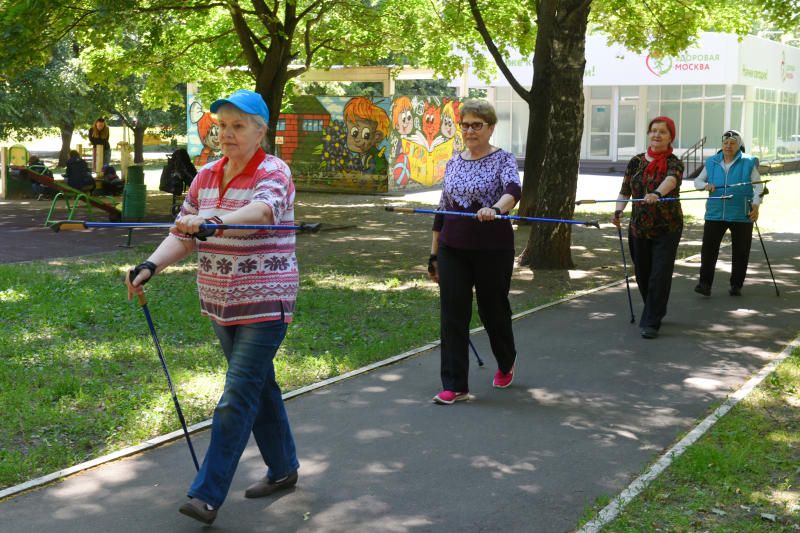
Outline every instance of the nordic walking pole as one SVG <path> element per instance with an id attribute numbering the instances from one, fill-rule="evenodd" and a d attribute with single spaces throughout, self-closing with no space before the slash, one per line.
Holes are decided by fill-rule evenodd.
<path id="1" fill-rule="evenodd" d="M 151 335 L 159 357 L 177 413 L 180 422 L 194 463 L 195 468 L 199 471 L 199 464 L 189 434 L 188 430 L 167 366 L 148 307 L 146 297 L 142 291 L 137 296 L 150 330 Z M 135 277 L 134 272 L 130 271 L 130 277 L 131 283 Z"/>
<path id="2" fill-rule="evenodd" d="M 550 218 L 528 217 L 509 215 L 495 215 L 495 219 L 521 220 L 526 221 L 560 223 L 581 225 L 595 227 L 599 229 L 599 221 L 588 221 Z M 393 212 L 408 213 L 436 214 L 462 216 L 476 218 L 476 213 L 453 211 L 434 210 L 407 208 L 390 206 L 386 206 L 384 210 Z"/>
<path id="3" fill-rule="evenodd" d="M 773 273 L 764 243 L 763 239 L 756 221 L 753 221 L 758 234 L 761 245 L 770 273 L 772 279 L 776 294 L 776 296 L 780 296 L 779 290 Z"/>
<path id="4" fill-rule="evenodd" d="M 476 358 L 478 363 L 480 367 L 484 366 L 484 362 L 483 361 L 479 355 L 474 345 L 471 340 L 471 339 L 468 338 L 468 342 Z"/>
<path id="5" fill-rule="evenodd" d="M 65 220 L 53 222 L 50 227 L 54 232 L 83 230 L 91 228 L 170 228 L 174 226 L 174 223 L 146 222 L 94 222 Z M 243 230 L 304 231 L 315 233 L 320 230 L 321 224 L 279 225 L 237 224 L 221 224 L 205 223 L 200 225 L 200 230 L 234 230 L 239 229 Z"/>
<path id="6" fill-rule="evenodd" d="M 761 180 L 749 182 L 743 182 L 727 185 L 720 186 L 719 188 L 728 188 L 744 186 L 769 183 L 772 180 L 766 179 L 768 180 Z"/>
<path id="7" fill-rule="evenodd" d="M 733 198 L 733 195 L 723 195 L 725 196 L 713 197 L 663 197 L 658 200 L 659 202 L 666 201 L 681 201 L 704 200 L 727 200 Z M 575 202 L 575 205 L 580 205 L 602 203 L 619 202 L 619 199 L 604 199 L 600 200 L 590 199 L 580 200 Z M 625 202 L 644 202 L 644 198 L 637 198 L 635 199 L 626 199 Z"/>
<path id="8" fill-rule="evenodd" d="M 625 280 L 626 282 L 627 294 L 631 316 L 630 323 L 635 323 L 635 318 L 632 304 L 631 291 L 629 282 L 629 278 L 624 248 L 622 233 L 621 228 L 617 226 L 620 245 L 621 254 L 623 262 Z"/>

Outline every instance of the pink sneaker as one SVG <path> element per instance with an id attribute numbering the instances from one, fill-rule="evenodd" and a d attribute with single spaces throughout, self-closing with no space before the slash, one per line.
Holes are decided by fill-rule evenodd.
<path id="1" fill-rule="evenodd" d="M 512 368 L 508 373 L 503 373 L 499 368 L 496 372 L 493 381 L 493 387 L 498 388 L 506 388 L 510 386 L 513 380 L 515 367 L 513 365 Z"/>
<path id="2" fill-rule="evenodd" d="M 468 399 L 468 392 L 456 392 L 448 390 L 444 390 L 439 393 L 433 398 L 433 402 L 436 403 L 446 405 L 450 405 L 458 401 L 463 401 Z"/>

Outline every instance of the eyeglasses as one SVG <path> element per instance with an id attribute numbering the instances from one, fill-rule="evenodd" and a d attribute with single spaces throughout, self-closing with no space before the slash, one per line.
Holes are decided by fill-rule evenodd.
<path id="1" fill-rule="evenodd" d="M 476 132 L 481 130 L 484 126 L 489 124 L 485 122 L 475 122 L 469 123 L 463 122 L 459 124 L 463 132 L 469 129 Z"/>

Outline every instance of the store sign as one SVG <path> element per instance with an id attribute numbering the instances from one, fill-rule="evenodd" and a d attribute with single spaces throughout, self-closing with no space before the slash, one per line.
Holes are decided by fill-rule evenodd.
<path id="1" fill-rule="evenodd" d="M 718 66 L 720 62 L 720 54 L 692 53 L 688 53 L 675 57 L 656 57 L 652 55 L 646 56 L 645 61 L 647 69 L 655 76 L 661 77 L 673 71 L 679 72 L 706 71 L 710 71 Z"/>

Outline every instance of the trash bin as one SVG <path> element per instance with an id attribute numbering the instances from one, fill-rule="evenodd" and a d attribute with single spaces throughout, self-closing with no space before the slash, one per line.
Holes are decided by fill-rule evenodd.
<path id="1" fill-rule="evenodd" d="M 145 216 L 146 204 L 146 185 L 142 184 L 131 183 L 129 180 L 125 185 L 123 190 L 122 221 L 139 221 Z"/>
<path id="2" fill-rule="evenodd" d="M 138 185 L 144 185 L 144 171 L 143 166 L 139 165 L 132 165 L 128 167 L 127 172 L 126 182 Z"/>

